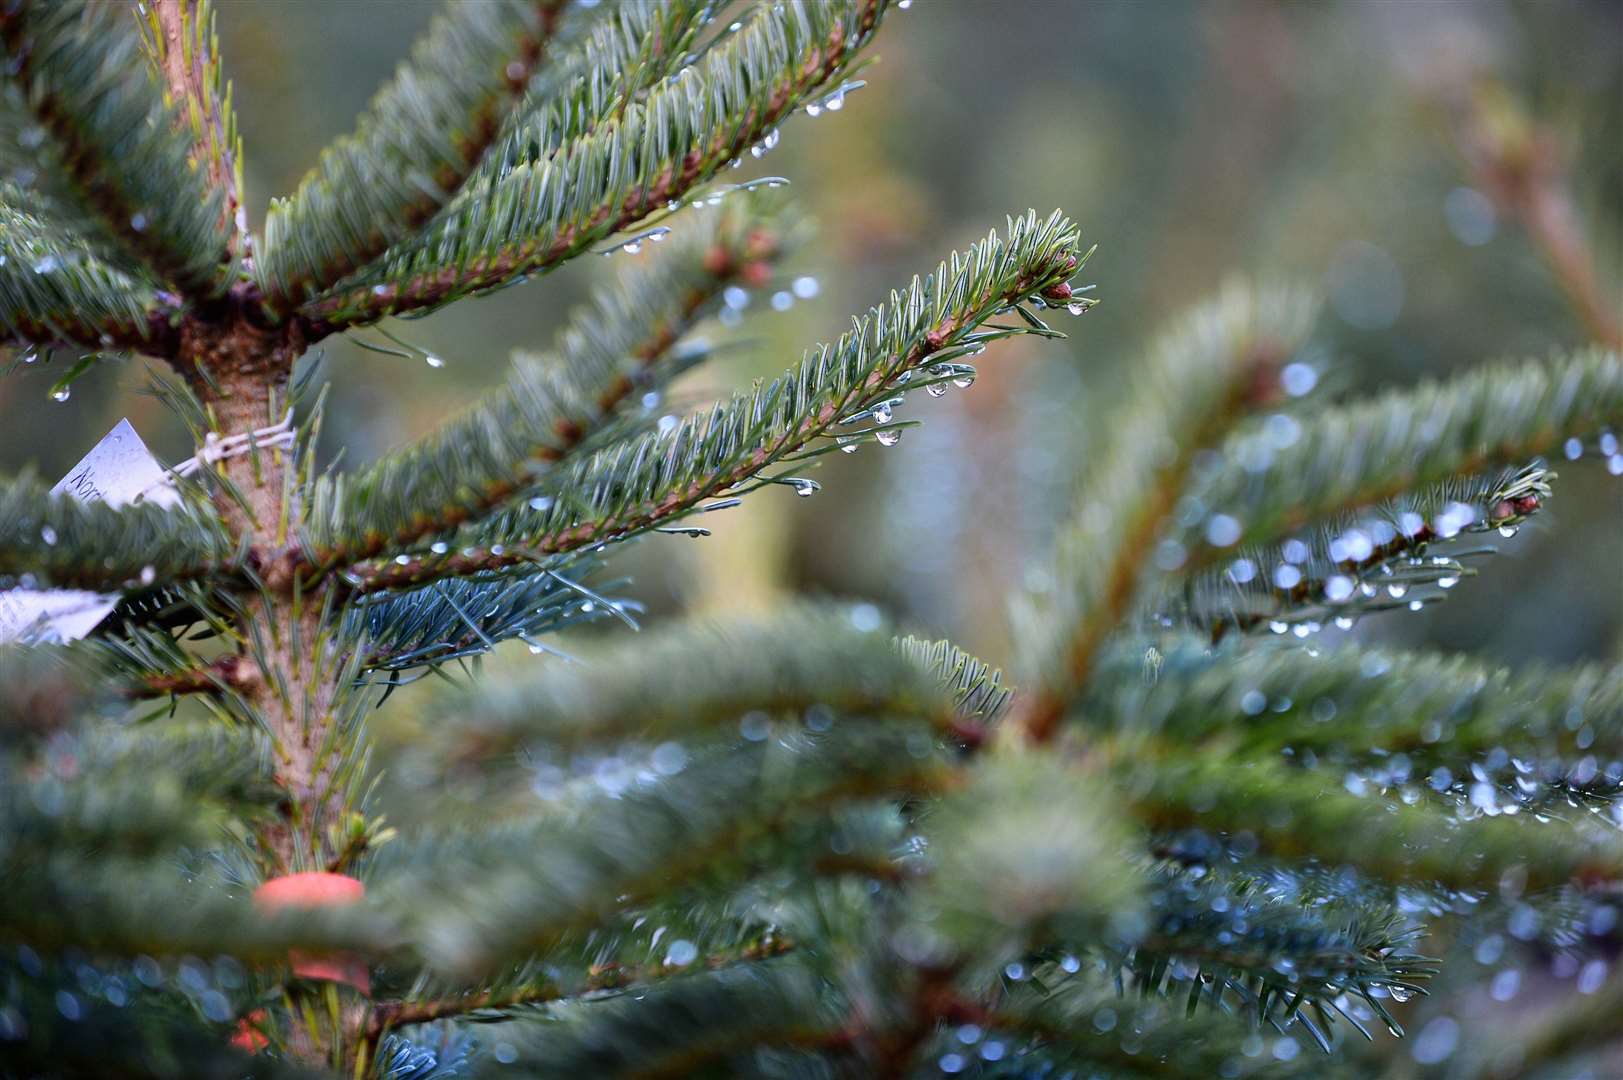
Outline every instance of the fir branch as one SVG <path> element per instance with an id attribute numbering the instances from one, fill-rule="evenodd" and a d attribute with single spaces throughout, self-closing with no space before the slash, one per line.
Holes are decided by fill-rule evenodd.
<path id="1" fill-rule="evenodd" d="M 1130 799 L 1133 814 L 1149 828 L 1163 832 L 1186 829 L 1251 834 L 1268 854 L 1284 858 L 1312 858 L 1331 864 L 1347 864 L 1369 874 L 1401 883 L 1435 883 L 1454 888 L 1491 888 L 1513 867 L 1526 874 L 1528 889 L 1538 890 L 1578 879 L 1591 882 L 1623 876 L 1623 843 L 1586 823 L 1531 823 L 1518 817 L 1495 817 L 1466 823 L 1436 808 L 1352 795 L 1336 780 L 1270 763 L 1219 758 L 1198 763 L 1176 759 L 1159 761 Z"/>
<path id="2" fill-rule="evenodd" d="M 662 962 L 633 965 L 614 963 L 595 964 L 579 984 L 567 987 L 548 977 L 538 981 L 455 996 L 378 1002 L 368 1020 L 367 1031 L 375 1039 L 395 1028 L 478 1014 L 477 1019 L 520 1016 L 539 1005 L 616 990 L 645 991 L 669 980 L 700 971 L 716 971 L 776 958 L 793 951 L 794 943 L 782 937 L 772 936 L 743 946 L 707 953 L 685 966 Z"/>
<path id="3" fill-rule="evenodd" d="M 70 344 L 94 350 L 117 348 L 139 351 L 163 350 L 171 332 L 169 317 L 179 302 L 91 254 L 84 239 L 18 208 L 21 192 L 8 188 L 0 193 L 0 339 L 33 346 Z"/>
<path id="4" fill-rule="evenodd" d="M 1026 1053 L 1013 1059 L 1024 1067 L 1032 1068 L 1109 1070 L 1109 1075 L 1177 1080 L 1188 1077 L 1224 1075 L 1234 1062 L 1244 1062 L 1242 1075 L 1250 1080 L 1285 1080 L 1296 1076 L 1321 1080 L 1358 1075 L 1344 1071 L 1341 1062 L 1303 1054 L 1290 1058 L 1247 1056 L 1243 1045 L 1254 1033 L 1250 1025 L 1212 1009 L 1193 1017 L 1178 1017 L 1174 1004 L 1151 997 L 1137 1000 L 1121 995 L 1114 984 L 1096 976 L 1072 978 L 1046 993 L 1022 986 L 994 1006 L 965 1009 L 956 1023 L 973 1022 L 989 1036 L 1002 1035 L 1029 1046 Z"/>
<path id="5" fill-rule="evenodd" d="M 1131 404 L 1117 415 L 1108 445 L 1082 483 L 1073 517 L 1061 528 L 1052 585 L 1045 595 L 1034 596 L 1022 635 L 1022 648 L 1042 682 L 1042 691 L 1025 699 L 1019 723 L 1039 742 L 1053 734 L 1069 696 L 1086 681 L 1099 648 L 1137 599 L 1147 559 L 1183 488 L 1197 452 L 1222 438 L 1247 412 L 1277 396 L 1276 372 L 1303 343 L 1314 313 L 1310 298 L 1291 290 L 1255 289 L 1236 281 L 1209 303 L 1195 309 L 1153 349 L 1149 362 L 1140 369 Z"/>
<path id="6" fill-rule="evenodd" d="M 330 146 L 291 196 L 273 201 L 267 217 L 264 246 L 256 261 L 256 275 L 267 309 L 282 315 L 411 235 L 453 196 L 474 169 L 500 130 L 502 120 L 541 62 L 549 41 L 564 28 L 564 0 L 494 0 L 450 5 L 441 13 L 359 120 L 355 133 Z"/>
<path id="7" fill-rule="evenodd" d="M 150 0 L 144 7 L 143 38 L 146 49 L 163 81 L 166 105 L 173 111 L 191 141 L 190 162 L 205 175 L 209 189 L 220 193 L 222 227 L 229 235 L 232 254 L 239 258 L 249 254 L 248 228 L 243 203 L 242 146 L 231 101 L 231 85 L 224 80 L 215 25 L 216 10 L 210 0 Z"/>
<path id="8" fill-rule="evenodd" d="M 1227 556 L 1226 547 L 1212 543 L 1211 516 L 1226 514 L 1238 527 L 1224 538 L 1239 544 L 1270 544 L 1311 523 L 1398 497 L 1458 477 L 1482 474 L 1553 452 L 1569 436 L 1584 436 L 1623 424 L 1623 364 L 1617 353 L 1592 348 L 1552 359 L 1483 367 L 1444 382 L 1432 382 L 1358 403 L 1325 410 L 1305 420 L 1296 441 L 1262 461 L 1240 459 L 1237 439 L 1225 447 L 1221 465 L 1192 485 L 1190 493 L 1209 513 L 1172 537 L 1189 554 L 1181 572 L 1199 570 Z"/>
<path id="9" fill-rule="evenodd" d="M 510 113 L 496 142 L 484 157 L 457 202 L 462 202 L 515 168 L 553 157 L 564 147 L 624 115 L 628 108 L 681 67 L 693 62 L 697 35 L 717 12 L 716 0 L 623 0 L 593 26 L 587 40 L 559 52 L 532 81 L 519 106 Z"/>
<path id="10" fill-rule="evenodd" d="M 349 572 L 353 585 L 361 592 L 410 586 L 444 576 L 495 571 L 627 538 L 690 514 L 713 496 L 770 482 L 761 476 L 775 464 L 814 457 L 833 446 L 812 447 L 818 439 L 833 439 L 835 426 L 890 403 L 908 386 L 944 379 L 974 374 L 945 361 L 978 352 L 990 341 L 1038 330 L 1025 326 L 980 328 L 998 313 L 1037 296 L 1069 296 L 1068 278 L 1083 262 L 1076 227 L 1057 212 L 1044 221 L 1031 212 L 1010 222 L 1007 242 L 996 234 L 948 262 L 860 320 L 833 345 L 820 345 L 784 376 L 684 421 L 671 430 L 652 432 L 596 453 L 546 487 L 553 501 L 544 508 L 498 515 L 469 533 L 468 543 L 448 552 L 358 565 Z M 876 438 L 871 434 L 839 436 L 846 441 Z M 894 428 L 884 442 L 895 442 Z"/>
<path id="11" fill-rule="evenodd" d="M 1181 581 L 1170 581 L 1146 607 L 1158 624 L 1200 627 L 1218 642 L 1231 630 L 1246 634 L 1265 626 L 1276 633 L 1310 634 L 1329 621 L 1346 630 L 1363 614 L 1392 609 L 1414 609 L 1446 598 L 1450 589 L 1477 571 L 1463 560 L 1494 554 L 1495 547 L 1464 543 L 1495 530 L 1508 537 L 1545 505 L 1554 475 L 1539 463 L 1489 476 L 1452 479 L 1365 511 L 1342 514 L 1314 525 L 1279 545 L 1242 547 L 1225 567 L 1198 572 Z"/>
<path id="12" fill-rule="evenodd" d="M 1144 881 L 1127 860 L 1133 833 L 1098 792 L 1088 773 L 1050 755 L 1010 752 L 980 758 L 964 784 L 931 806 L 924 833 L 931 865 L 913 900 L 920 923 L 962 952 L 984 955 L 1061 925 L 1068 934 L 1094 937 L 1140 902 Z"/>
<path id="13" fill-rule="evenodd" d="M 620 581 L 586 583 L 595 566 L 588 560 L 491 581 L 442 581 L 413 590 L 374 595 L 347 610 L 342 634 L 358 652 L 366 671 L 390 673 L 390 685 L 399 683 L 399 672 L 445 664 L 487 652 L 501 642 L 520 637 L 539 649 L 536 639 L 575 625 L 611 618 L 632 621 L 629 612 L 641 611 L 636 603 L 602 596 L 625 583 Z"/>
<path id="14" fill-rule="evenodd" d="M 207 512 L 184 503 L 168 510 L 149 503 L 114 508 L 100 501 L 87 502 L 67 494 L 54 495 L 30 475 L 0 480 L 0 584 L 7 586 L 73 588 L 109 591 L 225 575 L 242 561 L 217 519 Z"/>
<path id="15" fill-rule="evenodd" d="M 680 340 L 726 288 L 740 281 L 762 285 L 783 251 L 787 225 L 770 202 L 737 198 L 723 213 L 707 216 L 654 257 L 624 270 L 572 317 L 550 356 L 517 356 L 506 385 L 425 439 L 359 471 L 318 481 L 307 517 L 310 540 L 323 566 L 346 565 L 445 531 L 529 492 L 543 473 L 602 439 L 634 394 L 651 392 L 692 360 L 677 349 Z"/>
<path id="16" fill-rule="evenodd" d="M 1304 876 L 1287 872 L 1257 875 L 1220 870 L 1198 874 L 1175 870 L 1156 886 L 1146 907 L 1151 916 L 1148 929 L 1121 946 L 1102 949 L 1110 971 L 1125 971 L 1143 994 L 1184 999 L 1184 1014 L 1194 1016 L 1202 1007 L 1224 1011 L 1237 1008 L 1253 1018 L 1286 1027 L 1309 1006 L 1321 1017 L 1306 1026 L 1325 1050 L 1343 1012 L 1337 1000 L 1344 993 L 1380 1008 L 1378 994 L 1395 992 L 1402 997 L 1426 993 L 1422 984 L 1436 973 L 1437 962 L 1412 951 L 1423 930 L 1402 914 L 1389 894 L 1339 887 L 1326 896 L 1303 884 Z M 1362 1023 L 1353 1024 L 1367 1038 Z"/>
<path id="17" fill-rule="evenodd" d="M 781 961 L 709 972 L 670 982 L 639 995 L 552 1008 L 546 1023 L 511 1025 L 504 1032 L 516 1052 L 515 1068 L 533 1077 L 675 1078 L 699 1075 L 747 1075 L 757 1071 L 752 1051 L 758 1045 L 819 1050 L 843 1030 L 839 997 L 803 968 Z M 490 1066 L 489 1076 L 506 1074 L 510 1068 Z"/>
<path id="18" fill-rule="evenodd" d="M 572 141 L 556 154 L 487 179 L 419 238 L 390 251 L 378 263 L 299 309 L 314 337 L 391 314 L 424 310 L 552 268 L 686 196 L 767 135 L 805 101 L 834 88 L 872 37 L 886 0 L 789 1 L 764 6 L 737 32 L 706 54 L 699 64 L 665 80 L 611 123 Z"/>
<path id="19" fill-rule="evenodd" d="M 846 609 L 810 606 L 764 618 L 740 618 L 718 623 L 678 623 L 621 644 L 577 654 L 582 663 L 495 685 L 458 712 L 465 718 L 448 732 L 458 757 L 497 755 L 533 743 L 559 752 L 590 742 L 684 739 L 734 728 L 741 717 L 756 710 L 776 717 L 825 710 L 821 723 L 830 724 L 854 717 L 917 719 L 953 735 L 958 723 L 954 702 L 944 680 L 901 650 L 888 647 L 879 632 L 856 630 Z"/>
<path id="20" fill-rule="evenodd" d="M 176 870 L 173 852 L 156 859 L 138 860 L 58 851 L 38 858 L 7 858 L 3 865 L 12 887 L 0 899 L 0 940 L 25 942 L 42 949 L 75 948 L 111 955 L 133 956 L 230 955 L 241 961 L 275 967 L 285 964 L 290 948 L 311 952 L 353 951 L 386 959 L 402 948 L 398 929 L 387 916 L 370 907 L 290 911 L 270 916 L 243 895 L 230 895 L 219 882 L 184 881 Z"/>
<path id="21" fill-rule="evenodd" d="M 1291 748 L 1300 760 L 1312 754 L 1344 765 L 1403 754 L 1418 772 L 1443 764 L 1464 776 L 1473 762 L 1497 753 L 1528 759 L 1623 756 L 1623 668 L 1589 665 L 1565 669 L 1532 664 L 1513 671 L 1464 657 L 1344 648 L 1315 651 L 1289 647 L 1215 651 L 1186 640 L 1161 646 L 1153 683 L 1142 683 L 1138 656 L 1124 648 L 1101 667 L 1099 687 L 1079 704 L 1076 714 L 1083 725 L 1130 738 L 1139 735 L 1170 745 L 1206 746 L 1256 758 Z"/>
<path id="22" fill-rule="evenodd" d="M 1003 673 L 945 640 L 931 642 L 909 636 L 897 642 L 901 652 L 915 663 L 927 669 L 950 689 L 961 720 L 956 734 L 970 745 L 978 745 L 987 729 L 996 724 L 1006 711 L 1014 697 L 1014 691 L 1003 683 Z"/>
<path id="23" fill-rule="evenodd" d="M 229 259 L 220 191 L 208 189 L 202 174 L 188 160 L 189 146 L 148 73 L 133 20 L 118 5 L 31 1 L 10 6 L 0 17 L 0 36 L 8 61 L 7 77 L 18 87 L 30 111 L 48 134 L 60 166 L 73 183 L 77 197 L 119 247 L 149 269 L 158 281 L 172 284 L 188 297 L 207 298 L 219 295 L 228 283 L 223 269 Z"/>
<path id="24" fill-rule="evenodd" d="M 251 692 L 259 683 L 261 674 L 255 666 L 245 658 L 237 655 L 227 655 L 202 665 L 152 673 L 143 676 L 131 690 L 131 695 L 137 697 L 156 697 L 192 694 L 210 694 L 228 692 L 242 693 Z"/>
<path id="25" fill-rule="evenodd" d="M 564 935 L 598 926 L 619 910 L 692 882 L 728 880 L 748 871 L 756 859 L 780 845 L 805 843 L 808 835 L 820 835 L 830 808 L 936 790 L 950 780 L 939 756 L 913 757 L 901 732 L 855 729 L 824 734 L 785 733 L 689 764 L 675 775 L 543 816 L 539 820 L 487 829 L 477 836 L 456 832 L 393 843 L 378 853 L 373 875 L 382 896 L 399 896 L 399 908 L 412 912 L 419 928 L 413 932 L 438 970 L 484 972 L 556 945 Z"/>

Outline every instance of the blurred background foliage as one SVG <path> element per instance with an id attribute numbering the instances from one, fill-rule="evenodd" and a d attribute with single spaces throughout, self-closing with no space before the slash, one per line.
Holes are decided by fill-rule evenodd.
<path id="1" fill-rule="evenodd" d="M 824 458 L 814 499 L 775 487 L 703 522 L 713 537 L 652 536 L 614 559 L 651 615 L 766 609 L 801 594 L 863 597 L 927 638 L 946 636 L 994 662 L 1008 662 L 1006 602 L 1066 509 L 1098 421 L 1162 324 L 1236 272 L 1316 283 L 1327 300 L 1312 357 L 1331 395 L 1363 394 L 1507 356 L 1536 355 L 1591 340 L 1533 241 L 1499 206 L 1464 148 L 1473 127 L 1513 133 L 1529 117 L 1564 170 L 1614 318 L 1623 310 L 1623 10 L 1615 0 L 1508 3 L 1026 0 L 918 0 L 883 29 L 868 82 L 840 111 L 790 123 L 777 150 L 727 179 L 781 173 L 816 226 L 784 279 L 811 278 L 773 303 L 770 291 L 754 295 L 738 326 L 705 328 L 731 344 L 720 361 L 689 375 L 665 408 L 700 402 L 792 364 L 808 344 L 837 335 L 847 319 L 1015 209 L 1063 207 L 1101 247 L 1087 270 L 1104 302 L 1084 319 L 1059 318 L 1069 343 L 1017 339 L 988 354 L 973 391 L 910 398 L 903 417 L 928 421 L 895 446 Z M 1623 487 L 1595 457 L 1562 463 L 1550 507 L 1445 604 L 1360 624 L 1350 633 L 1510 662 L 1623 658 Z M 432 2 L 241 1 L 220 6 L 220 32 L 246 142 L 248 211 L 257 225 L 272 194 L 289 191 L 323 144 L 343 132 L 433 13 Z M 589 263 L 392 329 L 445 360 L 442 368 L 365 351 L 338 337 L 321 347 L 333 388 L 322 453 L 354 465 L 421 434 L 501 378 L 511 349 L 542 347 L 607 259 Z M 24 367 L 0 381 L 0 465 L 59 476 L 124 415 L 167 462 L 193 452 L 132 364 L 81 381 L 65 404 L 47 398 L 54 372 Z M 1430 1004 L 1415 1003 L 1395 1074 L 1436 1061 L 1555 984 L 1579 987 L 1592 973 L 1562 955 L 1532 956 L 1514 926 L 1472 941 L 1429 941 L 1423 952 L 1456 956 Z M 427 716 L 405 692 L 377 717 L 385 761 Z M 412 822 L 410 758 L 398 759 L 379 795 L 392 821 Z M 517 650 L 489 667 L 562 662 Z M 612 621 L 591 632 L 626 634 Z"/>

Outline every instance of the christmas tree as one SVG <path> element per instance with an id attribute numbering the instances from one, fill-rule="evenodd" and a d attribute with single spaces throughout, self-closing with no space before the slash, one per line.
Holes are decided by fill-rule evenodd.
<path id="1" fill-rule="evenodd" d="M 1548 206 L 1548 180 L 1505 132 L 1487 132 L 1472 161 L 1543 238 L 1595 345 L 1534 360 L 1503 361 L 1366 400 L 1319 401 L 1312 297 L 1286 284 L 1231 282 L 1148 345 L 1088 463 L 1050 558 L 1027 573 L 1008 670 L 889 625 L 874 605 L 800 604 L 766 615 L 604 633 L 511 679 L 463 680 L 401 760 L 424 823 L 396 829 L 380 812 L 368 722 L 424 676 L 466 671 L 506 642 L 549 655 L 566 627 L 637 622 L 616 549 L 654 533 L 687 533 L 765 486 L 812 494 L 818 457 L 894 446 L 940 396 L 970 389 L 976 357 L 1009 337 L 1056 338 L 1093 305 L 1082 230 L 1062 214 L 1023 213 L 899 289 L 779 377 L 678 417 L 649 405 L 713 351 L 692 329 L 772 284 L 804 226 L 769 180 L 728 184 L 729 165 L 771 149 L 793 114 L 840 110 L 885 15 L 909 0 L 780 0 L 739 12 L 709 0 L 450 4 L 359 120 L 254 232 L 243 207 L 243 158 L 208 3 L 151 0 L 141 6 L 17 0 L 1 8 L 0 333 L 22 362 L 62 365 L 56 396 L 117 355 L 153 356 L 169 369 L 152 387 L 192 432 L 196 457 L 117 498 L 85 477 L 54 490 L 30 474 L 0 480 L 0 588 L 19 640 L 0 648 L 0 1067 L 6 1076 L 1188 1076 L 1392 1076 L 1407 1006 L 1439 973 L 1435 953 L 1511 939 L 1602 959 L 1614 944 L 1623 856 L 1623 679 L 1616 667 L 1502 669 L 1466 658 L 1376 648 L 1317 631 L 1440 601 L 1553 496 L 1552 456 L 1622 472 L 1623 377 L 1615 310 Z M 603 251 L 632 254 L 541 354 L 518 357 L 505 384 L 423 440 L 347 470 L 316 459 L 324 390 L 310 351 L 339 333 L 421 359 L 399 324 Z M 1428 1024 L 1403 1061 L 1487 1077 L 1530 1075 L 1613 1044 L 1623 982 L 1601 964 L 1582 992 L 1500 1046 L 1457 1047 L 1457 1031 Z"/>

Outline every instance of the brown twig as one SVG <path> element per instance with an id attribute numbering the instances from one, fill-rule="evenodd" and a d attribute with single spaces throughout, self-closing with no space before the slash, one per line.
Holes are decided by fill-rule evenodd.
<path id="1" fill-rule="evenodd" d="M 1572 195 L 1569 163 L 1553 133 L 1539 126 L 1495 85 L 1486 85 L 1470 96 L 1461 126 L 1461 144 L 1475 182 L 1501 210 L 1518 219 L 1543 258 L 1587 332 L 1597 343 L 1623 350 L 1623 296 L 1601 286 L 1591 251 Z"/>

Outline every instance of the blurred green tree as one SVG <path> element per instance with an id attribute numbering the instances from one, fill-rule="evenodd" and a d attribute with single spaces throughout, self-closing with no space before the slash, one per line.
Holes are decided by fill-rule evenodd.
<path id="1" fill-rule="evenodd" d="M 871 604 L 800 606 L 716 625 L 681 622 L 435 705 L 433 723 L 399 763 L 436 792 L 399 833 L 377 813 L 365 717 L 402 685 L 520 639 L 541 653 L 562 627 L 637 614 L 600 568 L 607 550 L 652 532 L 703 533 L 698 521 L 768 484 L 812 495 L 816 458 L 899 442 L 903 402 L 969 388 L 990 343 L 1062 336 L 1043 320 L 1093 306 L 1075 277 L 1090 253 L 1067 217 L 1028 212 L 894 293 L 783 375 L 683 418 L 656 415 L 669 382 L 707 357 L 691 328 L 770 283 L 801 227 L 765 182 L 720 183 L 730 163 L 771 150 L 790 115 L 840 110 L 887 0 L 767 3 L 733 22 L 712 0 L 452 4 L 346 137 L 251 231 L 243 206 L 242 154 L 207 3 L 151 0 L 144 7 L 24 1 L 4 8 L 6 185 L 0 192 L 0 330 L 25 360 L 76 353 L 57 395 L 111 354 L 148 354 L 169 366 L 153 389 L 188 424 L 199 453 L 153 497 L 118 506 L 51 492 L 29 474 L 0 484 L 0 585 L 116 595 L 111 616 L 78 641 L 47 620 L 1 651 L 1 1058 L 9 1075 L 807 1075 L 1380 1075 L 1392 1060 L 1347 1035 L 1389 1029 L 1437 968 L 1418 948 L 1428 930 L 1580 943 L 1612 933 L 1623 862 L 1623 679 L 1603 667 L 1507 672 L 1459 658 L 1305 643 L 1325 625 L 1439 601 L 1471 574 L 1484 534 L 1512 535 L 1552 494 L 1549 453 L 1622 467 L 1623 362 L 1580 229 L 1520 127 L 1484 124 L 1471 160 L 1542 243 L 1597 345 L 1354 402 L 1317 402 L 1312 298 L 1292 288 L 1234 282 L 1181 319 L 1149 351 L 1100 438 L 1055 549 L 1018 601 L 1012 693 L 1000 672 L 947 643 L 893 637 Z M 586 304 L 547 354 L 517 358 L 506 384 L 423 440 L 351 471 L 316 471 L 320 381 L 293 368 L 310 346 L 335 334 L 438 364 L 387 327 L 601 252 L 639 254 Z M 1623 983 L 1601 966 L 1582 1000 L 1527 1037 L 1466 1055 L 1441 1017 L 1422 1029 L 1409 1060 L 1507 1076 L 1606 1044 Z M 1349 270 L 1350 311 L 1382 305 Z"/>

